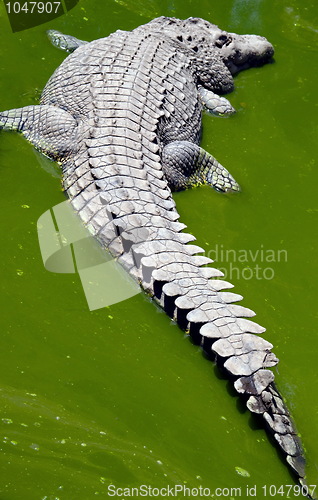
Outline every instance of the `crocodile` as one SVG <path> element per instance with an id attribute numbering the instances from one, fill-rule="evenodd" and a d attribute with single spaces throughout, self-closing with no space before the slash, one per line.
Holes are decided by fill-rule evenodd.
<path id="1" fill-rule="evenodd" d="M 185 20 L 167 17 L 160 17 L 131 31 L 118 30 L 106 37 L 88 43 L 50 29 L 49 36 L 54 45 L 71 53 L 53 73 L 43 91 L 39 104 L 0 112 L 0 128 L 19 131 L 41 152 L 61 165 L 64 189 L 74 209 L 86 227 L 140 285 L 211 358 L 227 375 L 251 412 L 260 416 L 287 461 L 289 469 L 302 486 L 306 485 L 304 452 L 293 421 L 274 380 L 272 368 L 279 362 L 272 351 L 273 345 L 260 336 L 266 329 L 249 319 L 256 314 L 251 310 L 238 304 L 243 297 L 228 290 L 234 286 L 221 278 L 225 276 L 210 264 L 214 262 L 203 254 L 204 250 L 192 242 L 196 239 L 183 230 L 187 227 L 181 223 L 171 192 L 206 183 L 220 192 L 239 192 L 239 185 L 227 170 L 209 153 L 200 147 L 202 111 L 224 116 L 236 112 L 224 95 L 234 89 L 234 75 L 240 71 L 273 61 L 274 48 L 265 38 L 257 35 L 241 35 L 227 32 L 203 19 L 191 17 Z"/>

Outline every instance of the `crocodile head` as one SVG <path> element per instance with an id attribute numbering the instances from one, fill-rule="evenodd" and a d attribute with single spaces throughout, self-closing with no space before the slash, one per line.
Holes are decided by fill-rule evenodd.
<path id="1" fill-rule="evenodd" d="M 266 38 L 256 35 L 239 35 L 220 30 L 216 27 L 213 38 L 213 46 L 218 52 L 222 60 L 233 75 L 242 70 L 252 67 L 260 66 L 271 61 L 274 53 L 274 48 L 268 41 Z"/>
<path id="2" fill-rule="evenodd" d="M 169 36 L 174 37 L 187 45 L 190 49 L 199 51 L 216 51 L 233 75 L 234 74 L 244 69 L 265 64 L 271 60 L 274 53 L 274 49 L 267 39 L 261 36 L 255 35 L 239 35 L 235 33 L 230 33 L 220 29 L 218 26 L 211 23 L 200 18 L 191 17 L 185 20 L 165 17 L 160 17 L 151 22 L 155 24 L 159 24 Z"/>
<path id="3" fill-rule="evenodd" d="M 233 81 L 231 76 L 242 70 L 252 67 L 259 66 L 271 61 L 274 53 L 274 48 L 266 38 L 256 35 L 240 35 L 222 30 L 217 26 L 200 18 L 191 17 L 185 20 L 181 20 L 167 17 L 160 17 L 152 21 L 155 28 L 164 31 L 169 37 L 173 38 L 185 46 L 192 52 L 195 59 L 201 63 L 203 62 L 206 66 L 210 64 L 212 79 L 216 78 L 217 82 L 213 86 L 213 80 L 210 86 L 212 90 L 216 91 L 227 92 L 233 90 Z M 202 83 L 210 83 L 206 81 Z"/>

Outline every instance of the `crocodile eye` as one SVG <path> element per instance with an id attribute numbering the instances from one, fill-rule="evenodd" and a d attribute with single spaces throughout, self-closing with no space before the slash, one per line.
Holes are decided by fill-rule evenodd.
<path id="1" fill-rule="evenodd" d="M 219 48 L 221 48 L 225 45 L 229 45 L 230 44 L 232 40 L 231 37 L 228 36 L 224 34 L 221 34 L 218 39 L 215 41 L 215 45 Z"/>

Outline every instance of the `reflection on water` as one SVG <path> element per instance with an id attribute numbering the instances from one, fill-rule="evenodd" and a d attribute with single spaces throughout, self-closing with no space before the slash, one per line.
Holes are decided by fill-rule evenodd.
<path id="1" fill-rule="evenodd" d="M 230 15 L 231 24 L 234 28 L 240 24 L 243 18 L 244 19 L 244 23 L 248 28 L 250 25 L 252 31 L 261 33 L 262 27 L 262 18 L 260 10 L 263 0 L 234 0 Z"/>
<path id="2" fill-rule="evenodd" d="M 143 0 L 136 0 L 132 3 L 131 0 L 115 0 L 115 2 L 141 16 L 152 18 L 157 17 L 163 14 L 170 16 L 174 16 L 176 11 L 175 0 L 147 0 L 146 2 Z"/>
<path id="3" fill-rule="evenodd" d="M 132 2 L 131 0 L 113 0 L 122 6 L 138 15 L 153 18 L 163 15 L 174 17 L 176 17 L 177 7 L 175 0 L 136 0 Z"/>
<path id="4" fill-rule="evenodd" d="M 289 40 L 296 42 L 298 46 L 303 46 L 312 51 L 317 51 L 318 47 L 318 21 L 314 19 L 308 20 L 304 14 L 308 14 L 305 9 L 301 9 L 298 7 L 289 6 L 284 8 L 284 16 L 282 16 L 282 31 Z"/>
<path id="5" fill-rule="evenodd" d="M 128 484 L 141 484 L 145 479 L 145 471 L 151 471 L 148 475 L 148 482 L 154 475 L 165 476 L 169 482 L 180 482 L 182 478 L 182 470 L 177 471 L 166 460 L 164 465 L 159 456 L 144 444 L 135 439 L 129 439 L 129 426 L 123 434 L 113 428 L 111 423 L 116 417 L 105 409 L 105 422 L 109 422 L 102 427 L 92 419 L 88 419 L 75 408 L 72 412 L 53 400 L 36 394 L 3 385 L 0 391 L 2 406 L 2 418 L 0 419 L 2 459 L 0 463 L 1 471 L 7 471 L 7 481 L 0 491 L 19 498 L 20 487 L 14 480 L 10 480 L 13 463 L 23 467 L 27 485 L 27 477 L 41 469 L 41 463 L 45 465 L 46 471 L 55 470 L 59 478 L 58 494 L 66 494 L 68 490 L 73 492 L 67 498 L 83 500 L 89 497 L 76 495 L 78 487 L 90 490 L 91 495 L 104 494 L 108 484 L 112 482 L 124 487 Z M 45 483 L 46 472 L 42 471 L 44 475 L 36 480 L 34 485 L 41 494 L 38 498 L 56 498 L 48 496 L 54 493 Z M 29 498 L 26 491 L 22 498 Z M 70 489 L 70 482 L 75 484 Z M 142 463 L 142 467 L 136 465 Z"/>

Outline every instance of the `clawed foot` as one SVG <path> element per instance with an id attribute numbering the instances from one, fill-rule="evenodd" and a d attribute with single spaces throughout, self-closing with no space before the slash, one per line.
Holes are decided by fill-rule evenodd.
<path id="1" fill-rule="evenodd" d="M 210 113 L 214 115 L 221 116 L 227 116 L 235 113 L 236 112 L 232 105 L 227 99 L 216 94 L 208 90 L 201 86 L 199 86 L 198 91 L 205 109 Z"/>

